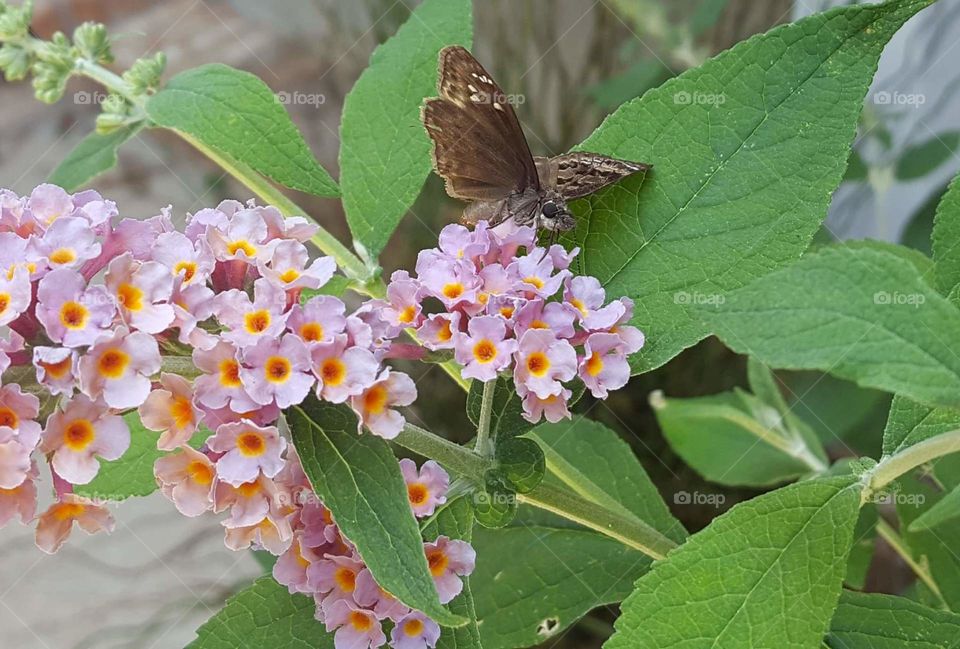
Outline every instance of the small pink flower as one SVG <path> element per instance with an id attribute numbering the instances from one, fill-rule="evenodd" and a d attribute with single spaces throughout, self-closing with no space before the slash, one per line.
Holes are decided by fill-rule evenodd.
<path id="1" fill-rule="evenodd" d="M 327 555 L 325 559 L 314 563 L 307 569 L 307 578 L 311 588 L 316 592 L 329 595 L 327 600 L 346 598 L 351 598 L 356 588 L 356 579 L 364 565 L 361 561 L 347 556 L 341 556 Z"/>
<path id="2" fill-rule="evenodd" d="M 576 309 L 579 323 L 588 331 L 607 329 L 615 325 L 624 314 L 627 306 L 618 300 L 604 306 L 605 292 L 597 279 L 589 276 L 579 276 L 568 279 L 564 293 L 564 301 Z"/>
<path id="3" fill-rule="evenodd" d="M 459 312 L 432 314 L 417 328 L 417 334 L 423 345 L 431 350 L 448 349 L 453 349 L 455 344 L 455 333 L 459 331 L 459 325 L 461 316 Z"/>
<path id="4" fill-rule="evenodd" d="M 479 225 L 472 231 L 460 224 L 449 224 L 442 229 L 438 237 L 439 250 L 453 258 L 473 261 L 487 254 L 490 249 L 491 242 L 484 223 Z"/>
<path id="5" fill-rule="evenodd" d="M 305 304 L 293 306 L 286 324 L 289 331 L 297 335 L 309 345 L 321 342 L 331 342 L 335 336 L 344 332 L 346 325 L 346 319 L 344 315 L 346 308 L 341 300 L 332 296 L 318 295 L 308 300 Z"/>
<path id="6" fill-rule="evenodd" d="M 196 517 L 212 509 L 213 505 L 213 491 L 216 474 L 213 464 L 206 455 L 188 446 L 183 446 L 177 451 L 157 459 L 154 465 L 154 474 L 164 496 L 173 502 L 178 511 L 187 517 Z"/>
<path id="7" fill-rule="evenodd" d="M 188 442 L 197 428 L 200 415 L 193 403 L 193 391 L 190 382 L 178 375 L 163 372 L 160 377 L 161 389 L 152 390 L 138 411 L 143 425 L 150 430 L 162 432 L 156 444 L 158 449 L 170 451 Z"/>
<path id="8" fill-rule="evenodd" d="M 33 350 L 33 363 L 36 369 L 37 381 L 47 389 L 52 395 L 71 394 L 77 383 L 77 366 L 78 356 L 75 350 L 63 347 L 55 347 L 35 346 Z"/>
<path id="9" fill-rule="evenodd" d="M 468 324 L 468 333 L 456 333 L 455 338 L 455 359 L 464 366 L 462 372 L 463 378 L 474 378 L 484 382 L 496 379 L 498 372 L 510 367 L 513 352 L 517 350 L 517 340 L 506 339 L 507 332 L 505 320 L 499 316 L 479 316 L 471 319 Z"/>
<path id="10" fill-rule="evenodd" d="M 253 480 L 235 486 L 225 482 L 218 482 L 213 492 L 214 510 L 217 514 L 230 508 L 230 515 L 224 524 L 228 527 L 245 527 L 259 522 L 271 511 L 276 512 L 291 505 L 288 495 L 281 491 L 275 481 L 261 474 Z"/>
<path id="11" fill-rule="evenodd" d="M 410 608 L 405 605 L 379 586 L 368 568 L 364 567 L 356 576 L 356 586 L 352 599 L 361 607 L 372 610 L 379 619 L 390 619 L 394 621 L 398 621 L 410 612 Z"/>
<path id="12" fill-rule="evenodd" d="M 385 368 L 374 383 L 359 395 L 351 399 L 351 407 L 359 417 L 358 432 L 362 433 L 362 429 L 365 425 L 372 433 L 386 439 L 391 439 L 397 436 L 405 425 L 405 418 L 393 407 L 410 405 L 417 399 L 417 391 L 414 382 L 408 375 Z"/>
<path id="13" fill-rule="evenodd" d="M 574 322 L 577 317 L 577 312 L 568 305 L 556 302 L 545 303 L 541 298 L 527 301 L 516 311 L 515 318 L 516 322 L 515 335 L 521 338 L 525 332 L 531 329 L 546 329 L 551 331 L 559 338 L 572 338 L 575 334 Z"/>
<path id="14" fill-rule="evenodd" d="M 111 414 L 104 404 L 91 401 L 86 395 L 78 394 L 68 401 L 61 410 L 54 412 L 49 418 L 43 434 L 42 452 L 52 455 L 51 465 L 58 475 L 71 484 L 88 484 L 97 474 L 100 467 L 97 456 L 110 460 L 119 459 L 130 446 L 130 430 L 121 416 Z"/>
<path id="15" fill-rule="evenodd" d="M 37 396 L 23 392 L 21 387 L 16 384 L 9 384 L 0 387 L 0 431 L 5 430 L 9 431 L 7 436 L 13 435 L 26 447 L 31 450 L 35 447 L 40 437 L 41 427 L 39 423 L 35 421 L 39 413 L 40 402 Z M 0 441 L 4 441 L 5 434 L 0 433 Z"/>
<path id="16" fill-rule="evenodd" d="M 6 325 L 17 319 L 30 305 L 32 298 L 30 278 L 28 269 L 23 267 L 15 267 L 12 273 L 0 273 L 0 326 Z"/>
<path id="17" fill-rule="evenodd" d="M 223 522 L 225 528 L 225 545 L 230 549 L 236 551 L 243 550 L 252 547 L 264 549 L 277 557 L 287 550 L 292 540 L 293 534 L 288 517 L 284 514 L 275 514 L 271 513 L 255 524 L 241 527 L 229 527 Z"/>
<path id="18" fill-rule="evenodd" d="M 508 266 L 508 270 L 515 274 L 519 279 L 517 288 L 530 294 L 544 298 L 548 298 L 557 293 L 566 278 L 571 275 L 570 270 L 561 270 L 555 273 L 555 266 L 553 257 L 547 255 L 547 250 L 540 248 L 534 248 L 528 255 L 518 258 Z"/>
<path id="19" fill-rule="evenodd" d="M 233 214 L 225 226 L 220 227 L 208 228 L 207 237 L 211 248 L 217 260 L 224 261 L 241 260 L 249 264 L 255 263 L 258 258 L 267 258 L 272 249 L 268 242 L 268 235 L 267 226 L 260 212 L 256 209 L 242 209 Z"/>
<path id="20" fill-rule="evenodd" d="M 26 479 L 13 489 L 0 488 L 0 528 L 2 528 L 14 518 L 19 518 L 21 523 L 26 524 L 32 520 L 36 511 L 37 495 L 36 483 L 37 471 L 36 465 L 32 464 L 27 473 Z"/>
<path id="21" fill-rule="evenodd" d="M 285 327 L 287 316 L 284 312 L 286 305 L 286 295 L 282 288 L 276 286 L 263 277 L 254 282 L 254 299 L 252 303 L 246 293 L 237 289 L 232 289 L 215 296 L 215 314 L 220 323 L 230 330 L 222 334 L 223 338 L 241 348 L 255 345 L 259 340 L 278 337 Z"/>
<path id="22" fill-rule="evenodd" d="M 336 270 L 336 262 L 330 257 L 320 257 L 309 263 L 309 254 L 307 248 L 296 240 L 283 240 L 275 245 L 269 258 L 259 260 L 258 267 L 261 275 L 287 291 L 306 288 L 317 289 L 326 284 L 333 276 Z"/>
<path id="23" fill-rule="evenodd" d="M 216 462 L 217 476 L 234 487 L 255 480 L 261 471 L 266 476 L 272 478 L 283 468 L 282 452 L 286 447 L 286 440 L 280 437 L 277 427 L 259 427 L 247 419 L 240 422 L 221 425 L 217 429 L 216 434 L 208 440 L 207 445 L 212 451 L 223 454 Z"/>
<path id="24" fill-rule="evenodd" d="M 154 337 L 142 332 L 130 332 L 124 327 L 117 327 L 112 334 L 103 334 L 80 360 L 79 365 L 80 382 L 82 391 L 92 398 L 102 398 L 111 408 L 124 409 L 137 407 L 145 401 L 150 391 L 151 382 L 150 377 L 159 371 L 161 364 L 158 343 Z"/>
<path id="25" fill-rule="evenodd" d="M 522 399 L 523 415 L 525 419 L 533 423 L 537 423 L 543 418 L 552 423 L 556 423 L 564 419 L 569 419 L 571 414 L 568 408 L 568 402 L 572 395 L 572 391 L 565 388 L 558 394 L 541 399 L 532 391 L 528 390 L 522 386 L 517 386 L 518 393 Z"/>
<path id="26" fill-rule="evenodd" d="M 10 429 L 0 428 L 0 490 L 17 488 L 28 479 L 31 466 L 31 453 L 33 449 L 28 447 L 19 441 Z"/>
<path id="27" fill-rule="evenodd" d="M 314 373 L 318 379 L 316 392 L 318 397 L 334 403 L 342 403 L 352 396 L 359 395 L 376 381 L 379 364 L 373 354 L 366 349 L 348 346 L 347 336 L 340 334 L 331 342 L 315 344 L 311 350 Z"/>
<path id="28" fill-rule="evenodd" d="M 600 399 L 607 399 L 608 391 L 622 388 L 630 379 L 630 369 L 622 341 L 617 334 L 609 333 L 593 333 L 587 339 L 584 346 L 585 356 L 579 361 L 579 375 L 593 396 Z"/>
<path id="29" fill-rule="evenodd" d="M 424 251 L 418 259 L 417 268 L 419 279 L 426 293 L 439 299 L 449 311 L 463 303 L 471 304 L 476 302 L 481 282 L 472 263 L 462 260 L 456 260 L 436 255 L 425 255 L 434 251 Z"/>
<path id="30" fill-rule="evenodd" d="M 381 623 L 371 611 L 360 608 L 350 601 L 342 599 L 333 602 L 325 612 L 325 618 L 326 628 L 328 632 L 336 629 L 334 636 L 335 649 L 373 649 L 381 646 L 386 643 L 386 637 L 382 629 Z"/>
<path id="31" fill-rule="evenodd" d="M 95 504 L 89 500 L 69 493 L 61 495 L 60 500 L 49 507 L 39 518 L 36 530 L 36 545 L 43 551 L 49 554 L 57 552 L 70 535 L 74 522 L 89 535 L 104 531 L 111 534 L 115 526 L 115 522 L 108 509 L 104 506 Z"/>
<path id="32" fill-rule="evenodd" d="M 215 261 L 212 252 L 204 240 L 193 242 L 185 234 L 178 232 L 165 232 L 157 237 L 155 246 L 152 251 L 152 259 L 162 264 L 167 268 L 169 273 L 185 287 L 204 284 L 210 276 L 214 268 Z"/>
<path id="33" fill-rule="evenodd" d="M 339 530 L 333 520 L 331 512 L 323 505 L 317 502 L 305 502 L 299 514 L 303 535 L 304 542 L 310 547 L 319 548 L 335 543 L 339 535 Z M 314 495 L 311 489 L 310 494 Z"/>
<path id="34" fill-rule="evenodd" d="M 310 353 L 306 345 L 299 337 L 288 334 L 278 339 L 263 339 L 254 346 L 243 350 L 242 355 L 241 380 L 247 392 L 253 400 L 262 405 L 266 405 L 274 402 L 282 409 L 302 402 L 309 392 L 314 383 L 314 377 L 311 373 L 312 363 Z"/>
<path id="35" fill-rule="evenodd" d="M 293 539 L 288 549 L 280 555 L 273 567 L 272 572 L 274 579 L 282 585 L 286 586 L 291 594 L 296 593 L 313 594 L 313 589 L 307 584 L 307 571 L 310 565 L 319 560 L 318 555 L 309 547 L 303 544 L 301 535 L 294 531 Z"/>
<path id="36" fill-rule="evenodd" d="M 438 506 L 443 505 L 446 501 L 446 493 L 449 486 L 449 475 L 434 460 L 429 460 L 424 463 L 418 472 L 416 465 L 412 459 L 404 458 L 399 461 L 402 474 L 407 488 L 408 500 L 416 517 L 420 518 L 432 515 Z"/>
<path id="37" fill-rule="evenodd" d="M 576 375 L 577 361 L 575 349 L 565 340 L 557 339 L 553 332 L 548 329 L 532 329 L 525 332 L 520 340 L 517 356 L 517 365 L 514 375 L 515 384 L 533 392 L 541 399 L 545 399 L 551 395 L 559 394 L 563 388 L 561 382 L 570 380 Z"/>
<path id="38" fill-rule="evenodd" d="M 193 363 L 204 373 L 195 379 L 194 386 L 197 402 L 212 409 L 218 409 L 228 406 L 234 412 L 244 412 L 257 409 L 258 405 L 246 392 L 241 379 L 241 366 L 237 348 L 231 343 L 222 340 L 209 350 L 195 349 L 192 355 Z"/>
<path id="39" fill-rule="evenodd" d="M 49 225 L 59 218 L 71 215 L 75 209 L 74 201 L 67 192 L 58 186 L 45 183 L 36 187 L 32 192 L 27 202 L 27 207 L 37 221 L 45 226 Z"/>
<path id="40" fill-rule="evenodd" d="M 36 314 L 51 341 L 70 347 L 78 347 L 92 344 L 97 337 L 111 326 L 116 309 L 113 299 L 104 286 L 87 286 L 87 282 L 79 272 L 64 268 L 51 271 L 39 282 Z"/>
<path id="41" fill-rule="evenodd" d="M 425 543 L 424 547 L 429 568 L 439 595 L 440 602 L 446 604 L 461 592 L 463 585 L 459 577 L 471 574 L 475 568 L 476 553 L 469 543 L 458 540 L 451 540 L 445 536 L 439 536 L 434 543 Z"/>
<path id="42" fill-rule="evenodd" d="M 393 649 L 424 649 L 436 647 L 440 634 L 440 629 L 436 622 L 417 611 L 411 611 L 410 613 L 398 621 L 392 631 L 391 637 Z"/>
<path id="43" fill-rule="evenodd" d="M 174 319 L 170 326 L 179 329 L 178 340 L 182 343 L 197 349 L 210 349 L 219 341 L 218 337 L 199 326 L 199 323 L 212 316 L 214 292 L 205 285 L 193 283 L 187 286 L 180 284 L 175 284 L 171 300 L 174 312 Z"/>
<path id="44" fill-rule="evenodd" d="M 391 280 L 387 288 L 387 299 L 381 310 L 382 318 L 392 326 L 396 328 L 398 333 L 400 329 L 408 327 L 417 327 L 422 323 L 421 290 L 419 282 L 410 278 L 406 271 L 397 271 L 391 276 Z"/>
<path id="45" fill-rule="evenodd" d="M 75 217 L 63 217 L 56 220 L 47 230 L 37 243 L 37 250 L 46 257 L 50 268 L 73 268 L 78 267 L 88 260 L 96 258 L 101 253 L 101 245 L 96 240 L 96 234 L 86 219 Z"/>
<path id="46" fill-rule="evenodd" d="M 131 254 L 126 253 L 110 261 L 104 282 L 111 294 L 115 297 L 121 316 L 130 327 L 147 333 L 154 334 L 164 331 L 174 320 L 173 306 L 168 303 L 173 291 L 173 277 L 167 267 L 157 262 L 142 262 L 135 260 Z"/>

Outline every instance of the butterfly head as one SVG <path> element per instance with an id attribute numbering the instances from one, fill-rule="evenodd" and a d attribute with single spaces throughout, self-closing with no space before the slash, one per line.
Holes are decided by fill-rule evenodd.
<path id="1" fill-rule="evenodd" d="M 553 231 L 566 231 L 574 229 L 576 224 L 573 216 L 567 209 L 566 202 L 558 195 L 554 196 L 546 196 L 540 205 L 540 213 L 538 221 L 538 226 L 546 230 Z"/>

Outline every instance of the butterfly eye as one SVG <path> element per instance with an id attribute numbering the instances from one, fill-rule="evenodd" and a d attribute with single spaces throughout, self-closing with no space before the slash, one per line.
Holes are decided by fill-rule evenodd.
<path id="1" fill-rule="evenodd" d="M 544 217 L 550 219 L 554 218 L 560 211 L 558 207 L 553 201 L 548 201 L 543 203 L 541 211 Z"/>

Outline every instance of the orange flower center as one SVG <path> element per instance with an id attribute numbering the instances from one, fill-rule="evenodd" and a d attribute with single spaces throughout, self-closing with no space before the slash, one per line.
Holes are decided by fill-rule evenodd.
<path id="1" fill-rule="evenodd" d="M 300 333 L 301 338 L 308 342 L 315 342 L 323 339 L 324 331 L 322 326 L 318 323 L 314 322 L 310 322 L 301 326 Z"/>
<path id="2" fill-rule="evenodd" d="M 352 611 L 349 618 L 351 626 L 358 631 L 363 632 L 367 632 L 372 627 L 373 623 L 369 616 L 359 611 Z"/>
<path id="3" fill-rule="evenodd" d="M 72 359 L 69 355 L 62 360 L 54 363 L 41 362 L 39 363 L 50 377 L 57 379 L 62 378 L 70 369 L 72 365 Z"/>
<path id="4" fill-rule="evenodd" d="M 532 352 L 527 358 L 527 368 L 530 373 L 537 377 L 543 377 L 549 369 L 551 364 L 548 357 L 542 352 Z"/>
<path id="5" fill-rule="evenodd" d="M 487 339 L 482 339 L 474 345 L 473 352 L 474 357 L 479 363 L 484 364 L 491 362 L 497 357 L 498 353 L 497 349 L 494 343 Z"/>
<path id="6" fill-rule="evenodd" d="M 11 295 L 8 293 L 0 293 L 0 314 L 5 312 L 9 306 L 11 299 Z"/>
<path id="7" fill-rule="evenodd" d="M 355 588 L 356 575 L 353 571 L 346 567 L 339 567 L 334 574 L 334 578 L 340 589 L 347 593 L 352 593 Z"/>
<path id="8" fill-rule="evenodd" d="M 233 388 L 241 386 L 241 382 L 239 374 L 240 365 L 235 359 L 225 359 L 220 363 L 219 367 L 220 383 L 225 387 Z"/>
<path id="9" fill-rule="evenodd" d="M 178 275 L 182 274 L 183 282 L 185 284 L 189 283 L 195 275 L 197 270 L 197 264 L 192 261 L 180 261 L 175 266 L 173 270 L 173 275 Z"/>
<path id="10" fill-rule="evenodd" d="M 3 406 L 0 410 L 0 426 L 4 426 L 12 429 L 16 429 L 19 423 L 19 419 L 16 413 L 11 409 Z"/>
<path id="11" fill-rule="evenodd" d="M 76 254 L 74 250 L 65 246 L 54 251 L 50 254 L 49 259 L 52 264 L 59 265 L 67 264 L 73 262 L 76 258 Z"/>
<path id="12" fill-rule="evenodd" d="M 78 452 L 82 451 L 88 447 L 95 439 L 95 431 L 94 427 L 90 421 L 85 419 L 77 419 L 66 425 L 64 432 L 64 443 L 71 451 Z"/>
<path id="13" fill-rule="evenodd" d="M 52 512 L 55 519 L 62 521 L 76 519 L 85 512 L 86 508 L 84 505 L 77 503 L 62 503 L 55 505 Z"/>
<path id="14" fill-rule="evenodd" d="M 60 318 L 61 322 L 66 328 L 76 330 L 85 328 L 89 312 L 86 307 L 74 301 L 67 301 L 62 304 L 60 311 Z"/>
<path id="15" fill-rule="evenodd" d="M 387 406 L 388 396 L 386 388 L 381 385 L 375 385 L 366 391 L 363 398 L 364 409 L 369 413 L 374 415 L 383 413 Z"/>
<path id="16" fill-rule="evenodd" d="M 447 320 L 445 320 L 438 330 L 436 336 L 439 341 L 445 342 L 449 341 L 452 337 L 451 323 Z"/>
<path id="17" fill-rule="evenodd" d="M 414 320 L 416 309 L 414 305 L 409 305 L 399 314 L 398 319 L 401 323 L 408 324 Z"/>
<path id="18" fill-rule="evenodd" d="M 442 292 L 445 297 L 449 299 L 455 299 L 461 296 L 465 289 L 462 283 L 456 282 L 452 283 L 448 283 L 443 287 Z"/>
<path id="19" fill-rule="evenodd" d="M 260 493 L 261 489 L 259 482 L 255 480 L 251 482 L 244 483 L 236 487 L 236 491 L 243 497 L 248 499 Z"/>
<path id="20" fill-rule="evenodd" d="M 603 370 L 604 364 L 601 355 L 597 353 L 593 353 L 587 361 L 586 364 L 586 371 L 591 376 L 596 376 Z"/>
<path id="21" fill-rule="evenodd" d="M 201 461 L 197 460 L 189 464 L 186 471 L 192 481 L 197 484 L 205 486 L 212 483 L 214 476 L 214 471 L 211 466 Z"/>
<path id="22" fill-rule="evenodd" d="M 291 363 L 286 357 L 275 356 L 268 359 L 264 367 L 265 378 L 269 381 L 275 383 L 284 383 L 291 377 Z"/>
<path id="23" fill-rule="evenodd" d="M 423 483 L 416 482 L 410 484 L 407 486 L 408 496 L 410 503 L 415 506 L 418 506 L 426 503 L 429 497 L 429 491 Z"/>
<path id="24" fill-rule="evenodd" d="M 130 311 L 140 311 L 143 307 L 143 291 L 134 285 L 127 283 L 121 283 L 117 290 L 117 296 L 120 303 L 124 308 Z"/>
<path id="25" fill-rule="evenodd" d="M 584 304 L 580 299 L 576 298 L 570 298 L 569 303 L 577 309 L 584 317 L 587 316 L 587 311 Z"/>
<path id="26" fill-rule="evenodd" d="M 500 315 L 507 319 L 512 318 L 515 310 L 511 305 L 506 307 L 501 307 L 499 310 Z"/>
<path id="27" fill-rule="evenodd" d="M 409 620 L 404 624 L 403 629 L 404 634 L 409 637 L 418 637 L 423 633 L 424 627 L 423 622 L 419 619 L 414 618 L 414 619 Z"/>
<path id="28" fill-rule="evenodd" d="M 248 257 L 254 257 L 256 254 L 256 248 L 249 242 L 245 240 L 237 240 L 227 245 L 228 254 L 236 256 L 241 251 Z"/>
<path id="29" fill-rule="evenodd" d="M 110 379 L 116 379 L 122 377 L 130 361 L 129 355 L 119 349 L 113 348 L 105 351 L 101 354 L 98 363 L 98 368 L 101 375 Z"/>
<path id="30" fill-rule="evenodd" d="M 249 431 L 238 436 L 236 444 L 241 454 L 247 457 L 256 457 L 262 455 L 266 449 L 266 443 L 262 435 L 253 431 Z"/>
<path id="31" fill-rule="evenodd" d="M 324 361 L 322 365 L 320 374 L 325 385 L 334 386 L 340 385 L 344 380 L 346 376 L 346 366 L 339 358 L 331 358 Z"/>
<path id="32" fill-rule="evenodd" d="M 300 272 L 294 268 L 290 268 L 280 275 L 280 278 L 283 282 L 288 283 L 294 282 L 296 280 L 300 277 Z"/>
<path id="33" fill-rule="evenodd" d="M 427 554 L 427 558 L 430 571 L 434 577 L 438 577 L 444 574 L 449 563 L 449 559 L 445 553 L 442 550 L 436 549 L 431 551 Z"/>
<path id="34" fill-rule="evenodd" d="M 177 396 L 172 399 L 170 406 L 170 414 L 176 428 L 184 429 L 191 425 L 194 421 L 194 410 L 190 399 L 184 396 Z"/>
<path id="35" fill-rule="evenodd" d="M 252 334 L 261 334 L 270 326 L 271 318 L 269 311 L 262 309 L 247 313 L 244 318 L 244 325 L 247 331 Z"/>
<path id="36" fill-rule="evenodd" d="M 530 323 L 529 328 L 532 329 L 549 329 L 549 325 L 545 322 L 541 320 L 535 320 Z"/>
<path id="37" fill-rule="evenodd" d="M 524 282 L 532 285 L 538 289 L 542 289 L 544 285 L 544 281 L 540 278 L 536 276 L 528 276 L 523 279 Z"/>

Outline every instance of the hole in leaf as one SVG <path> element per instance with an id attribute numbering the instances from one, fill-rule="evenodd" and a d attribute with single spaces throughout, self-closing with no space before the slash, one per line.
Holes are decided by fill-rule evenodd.
<path id="1" fill-rule="evenodd" d="M 559 629 L 559 619 L 555 617 L 545 618 L 539 625 L 537 632 L 541 637 L 548 637 L 554 634 Z"/>

